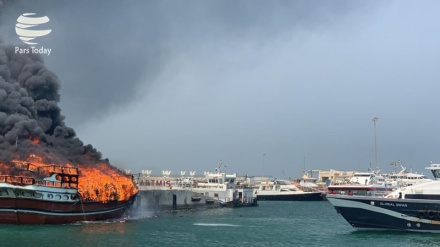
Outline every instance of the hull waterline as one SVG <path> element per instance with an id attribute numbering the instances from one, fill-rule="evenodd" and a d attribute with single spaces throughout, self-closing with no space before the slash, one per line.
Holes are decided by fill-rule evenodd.
<path id="1" fill-rule="evenodd" d="M 425 232 L 440 232 L 440 204 L 438 200 L 399 199 L 378 197 L 360 196 L 327 195 L 327 199 L 335 208 L 338 213 L 353 227 L 360 230 L 395 230 Z"/>
<path id="2" fill-rule="evenodd" d="M 121 218 L 132 203 L 134 199 L 134 197 L 128 201 L 103 203 L 101 202 L 78 202 L 74 203 L 70 202 L 53 202 L 41 201 L 30 199 L 22 199 L 0 198 L 0 224 L 67 224 L 82 221 L 98 221 Z"/>
<path id="3" fill-rule="evenodd" d="M 317 192 L 315 193 L 295 194 L 284 194 L 266 195 L 257 195 L 257 199 L 261 201 L 321 201 L 323 200 L 323 196 L 321 192 Z"/>

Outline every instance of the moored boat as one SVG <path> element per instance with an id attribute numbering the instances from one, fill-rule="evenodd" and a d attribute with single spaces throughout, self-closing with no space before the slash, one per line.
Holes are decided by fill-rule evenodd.
<path id="1" fill-rule="evenodd" d="M 393 186 L 400 187 L 413 185 L 432 181 L 432 179 L 427 178 L 427 176 L 423 174 L 408 172 L 405 167 L 401 165 L 402 170 L 398 172 L 394 172 L 390 174 L 386 174 L 386 180 L 390 182 Z"/>
<path id="2" fill-rule="evenodd" d="M 303 174 L 302 178 L 298 179 L 295 185 L 302 190 L 307 191 L 312 191 L 321 192 L 325 194 L 327 191 L 327 184 L 322 182 L 318 182 L 318 178 L 310 177 L 306 174 Z M 310 170 L 310 173 L 314 172 L 312 171 L 316 171 L 320 172 L 317 170 Z"/>
<path id="3" fill-rule="evenodd" d="M 344 183 L 338 183 L 332 184 L 328 186 L 328 193 L 331 194 L 363 195 L 370 196 L 383 196 L 388 194 L 395 190 L 397 187 L 392 185 L 386 181 L 383 176 L 376 174 L 373 172 L 355 172 L 348 182 Z"/>
<path id="4" fill-rule="evenodd" d="M 312 192 L 304 191 L 300 189 L 289 181 L 285 180 L 275 180 L 273 181 L 265 181 L 260 183 L 256 189 L 255 192 L 258 200 L 265 201 L 319 201 L 323 200 L 323 196 L 321 192 L 313 191 Z"/>
<path id="5" fill-rule="evenodd" d="M 327 199 L 335 208 L 337 212 L 343 216 L 348 223 L 357 229 L 370 229 L 401 230 L 425 232 L 440 232 L 440 180 L 427 182 L 400 188 L 396 190 L 384 197 L 380 197 L 333 194 L 327 195 Z M 436 165 L 426 168 L 431 170 L 437 179 L 440 166 Z"/>
<path id="6" fill-rule="evenodd" d="M 205 178 L 201 181 L 194 184 L 191 188 L 192 191 L 198 192 L 210 197 L 216 200 L 221 202 L 221 206 L 230 207 L 239 207 L 258 206 L 257 198 L 254 194 L 253 188 L 247 186 L 247 184 L 240 184 L 236 182 L 237 176 L 235 173 L 231 174 L 227 174 L 217 169 L 217 172 L 213 173 L 209 172 L 205 172 Z"/>

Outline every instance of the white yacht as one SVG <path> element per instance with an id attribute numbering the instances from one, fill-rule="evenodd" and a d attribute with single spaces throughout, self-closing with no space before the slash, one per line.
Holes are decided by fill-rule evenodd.
<path id="1" fill-rule="evenodd" d="M 235 173 L 231 174 L 222 173 L 218 170 L 217 172 L 213 173 L 209 172 L 205 172 L 205 177 L 202 181 L 196 182 L 191 187 L 191 191 L 201 193 L 208 197 L 210 197 L 221 202 L 221 205 L 226 206 L 236 207 L 247 206 L 257 206 L 257 199 L 253 192 L 254 192 L 253 188 L 249 187 L 245 184 L 240 184 L 236 182 L 237 177 Z"/>
<path id="2" fill-rule="evenodd" d="M 336 211 L 342 215 L 350 225 L 357 229 L 367 229 L 400 230 L 440 233 L 440 180 L 435 180 L 430 182 L 419 183 L 411 186 L 401 187 L 384 197 L 374 197 L 354 195 L 351 196 L 338 194 L 331 194 L 327 195 L 328 201 L 335 207 Z M 440 164 L 431 164 L 427 169 L 432 171 L 435 178 L 440 178 Z"/>
<path id="3" fill-rule="evenodd" d="M 381 196 L 386 195 L 396 189 L 397 187 L 386 181 L 383 176 L 374 172 L 355 172 L 349 181 L 345 183 L 333 183 L 328 186 L 328 193 L 331 194 L 363 195 L 374 196 Z"/>
<path id="4" fill-rule="evenodd" d="M 287 180 L 275 180 L 273 181 L 265 181 L 260 183 L 256 189 L 255 192 L 258 200 L 277 201 L 319 201 L 323 200 L 323 196 L 321 192 L 314 191 L 312 192 L 304 191 L 300 189 L 289 181 Z"/>
<path id="5" fill-rule="evenodd" d="M 394 186 L 399 187 L 409 186 L 421 183 L 433 181 L 430 179 L 425 175 L 416 173 L 408 172 L 407 172 L 405 167 L 402 166 L 402 170 L 399 172 L 386 175 L 386 179 Z"/>

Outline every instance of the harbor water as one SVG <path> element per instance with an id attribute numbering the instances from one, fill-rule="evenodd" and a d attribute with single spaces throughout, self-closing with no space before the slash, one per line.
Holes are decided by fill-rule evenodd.
<path id="1" fill-rule="evenodd" d="M 85 222 L 68 225 L 0 225 L 0 246 L 64 246 L 109 246 L 113 247 L 124 246 L 255 246 L 373 246 L 437 246 L 440 242 L 440 235 L 427 233 L 419 233 L 388 231 L 357 231 L 344 220 L 327 201 L 313 202 L 259 202 L 260 206 L 247 208 L 225 208 L 175 212 L 156 214 L 145 212 L 137 214 L 135 218 L 110 222 Z"/>

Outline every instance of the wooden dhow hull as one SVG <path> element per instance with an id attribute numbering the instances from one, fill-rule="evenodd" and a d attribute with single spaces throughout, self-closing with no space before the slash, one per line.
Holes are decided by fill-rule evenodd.
<path id="1" fill-rule="evenodd" d="M 127 208 L 132 204 L 136 195 L 125 201 L 98 202 L 100 201 L 81 201 L 76 193 L 71 193 L 67 190 L 62 189 L 46 191 L 42 190 L 28 189 L 17 187 L 15 188 L 11 186 L 3 187 L 0 184 L 0 224 L 67 224 L 82 221 L 99 221 L 118 218 L 122 217 Z"/>

